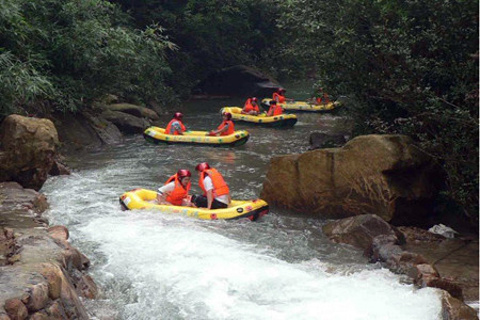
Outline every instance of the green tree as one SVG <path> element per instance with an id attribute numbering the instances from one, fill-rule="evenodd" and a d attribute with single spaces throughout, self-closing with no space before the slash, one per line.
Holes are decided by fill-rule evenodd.
<path id="1" fill-rule="evenodd" d="M 350 96 L 349 112 L 357 119 L 359 133 L 378 132 L 407 134 L 416 138 L 420 146 L 443 166 L 448 185 L 445 192 L 464 208 L 467 215 L 478 222 L 478 53 L 478 1 L 466 0 L 449 1 L 425 0 L 396 1 L 392 0 L 361 1 L 347 0 L 336 1 L 292 0 L 278 3 L 283 13 L 279 26 L 291 41 L 283 46 L 282 50 L 286 56 L 290 55 L 303 65 L 316 70 L 319 80 L 329 90 Z"/>
<path id="2" fill-rule="evenodd" d="M 265 60 L 272 48 L 276 47 L 279 42 L 276 30 L 275 20 L 278 16 L 278 9 L 271 1 L 261 0 L 221 1 L 207 0 L 163 1 L 141 0 L 114 0 L 131 14 L 137 27 L 141 28 L 152 23 L 158 23 L 166 29 L 165 33 L 180 49 L 176 52 L 167 56 L 173 71 L 170 83 L 178 91 L 188 95 L 191 88 L 211 73 L 222 68 L 238 64 L 246 64 L 263 68 Z"/>
<path id="3" fill-rule="evenodd" d="M 129 26 L 129 18 L 114 4 L 101 0 L 78 1 L 70 0 L 35 0 L 31 1 L 19 0 L 3 0 L 0 19 L 0 77 L 3 81 L 0 90 L 2 101 L 1 113 L 6 114 L 29 105 L 37 106 L 47 101 L 49 105 L 61 110 L 74 110 L 89 104 L 93 100 L 107 93 L 113 93 L 136 101 L 167 100 L 173 97 L 172 91 L 165 83 L 165 78 L 170 72 L 169 66 L 166 60 L 166 51 L 174 48 L 173 44 L 165 39 L 162 28 L 155 26 L 147 26 L 142 31 Z"/>

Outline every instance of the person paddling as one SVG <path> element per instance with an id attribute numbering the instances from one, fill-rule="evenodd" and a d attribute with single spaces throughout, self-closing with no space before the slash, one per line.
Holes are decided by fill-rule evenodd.
<path id="1" fill-rule="evenodd" d="M 187 130 L 185 126 L 182 121 L 184 115 L 180 112 L 176 112 L 173 117 L 173 118 L 168 124 L 165 130 L 166 134 L 179 135 L 183 135 L 183 133 Z"/>
<path id="2" fill-rule="evenodd" d="M 235 129 L 234 128 L 234 124 L 232 120 L 231 122 L 232 114 L 229 112 L 224 112 L 222 115 L 223 119 L 222 123 L 218 126 L 216 130 L 214 130 L 210 131 L 208 135 L 213 136 L 219 136 L 217 135 L 223 136 L 233 134 Z"/>
<path id="3" fill-rule="evenodd" d="M 286 98 L 285 95 L 286 91 L 285 89 L 280 87 L 281 88 L 278 88 L 276 92 L 274 92 L 272 96 L 272 100 L 276 101 L 279 104 L 283 104 L 287 102 L 292 102 L 295 100 L 288 98 Z"/>
<path id="4" fill-rule="evenodd" d="M 157 197 L 157 201 L 159 204 L 181 206 L 192 206 L 190 200 L 190 196 L 188 195 L 191 185 L 191 171 L 184 169 L 180 169 L 165 182 L 163 186 L 158 189 Z"/>
<path id="5" fill-rule="evenodd" d="M 231 198 L 229 188 L 222 175 L 215 169 L 209 166 L 208 162 L 204 162 L 197 165 L 195 169 L 199 174 L 199 185 L 205 195 L 192 195 L 192 202 L 198 207 L 203 207 L 209 209 L 216 209 L 227 208 L 231 202 Z"/>

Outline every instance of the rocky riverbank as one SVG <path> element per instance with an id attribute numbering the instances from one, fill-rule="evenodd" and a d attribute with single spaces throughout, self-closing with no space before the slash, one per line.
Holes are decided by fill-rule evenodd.
<path id="1" fill-rule="evenodd" d="M 56 129 L 51 120 L 25 117 L 18 115 L 11 115 L 4 120 L 0 128 L 0 181 L 10 181 L 0 183 L 0 287 L 0 319 L 90 319 L 82 302 L 82 298 L 94 299 L 98 292 L 97 286 L 87 272 L 90 263 L 89 259 L 70 244 L 68 230 L 62 226 L 51 226 L 41 214 L 49 207 L 46 197 L 38 192 L 49 175 L 69 174 L 68 170 L 62 163 L 56 149 L 59 143 Z"/>
<path id="2" fill-rule="evenodd" d="M 0 186 L 0 220 L 2 224 L 0 228 L 0 285 L 2 289 L 0 293 L 0 319 L 90 319 L 80 298 L 95 298 L 98 291 L 93 279 L 86 273 L 91 261 L 68 242 L 68 230 L 62 226 L 49 226 L 48 221 L 42 217 L 42 213 L 49 207 L 45 196 L 31 189 L 25 189 L 16 182 L 2 182 Z"/>
<path id="3" fill-rule="evenodd" d="M 319 149 L 300 154 L 272 157 L 261 195 L 269 204 L 323 219 L 335 219 L 324 226 L 323 231 L 334 242 L 352 245 L 362 250 L 371 261 L 381 263 L 393 272 L 406 275 L 409 282 L 419 287 L 434 287 L 442 290 L 443 319 L 478 319 L 477 311 L 465 304 L 464 301 L 478 303 L 479 297 L 478 291 L 479 273 L 478 237 L 468 220 L 457 216 L 447 217 L 449 221 L 454 221 L 468 233 L 449 238 L 426 231 L 432 226 L 441 222 L 446 217 L 435 212 L 435 201 L 440 182 L 435 164 L 429 156 L 421 152 L 409 137 L 396 135 L 372 135 L 356 137 L 340 148 Z M 291 184 L 282 183 L 285 181 L 296 181 Z"/>

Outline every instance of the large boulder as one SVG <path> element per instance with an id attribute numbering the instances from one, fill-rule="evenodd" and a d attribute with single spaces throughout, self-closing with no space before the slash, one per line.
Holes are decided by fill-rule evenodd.
<path id="1" fill-rule="evenodd" d="M 211 95 L 218 95 L 239 96 L 243 97 L 256 95 L 260 97 L 269 96 L 280 86 L 277 81 L 270 77 L 251 67 L 240 65 L 228 67 L 212 74 L 206 79 L 200 83 L 196 90 L 204 94 Z"/>
<path id="2" fill-rule="evenodd" d="M 319 217 L 335 219 L 364 214 L 375 214 L 395 225 L 410 225 L 425 226 L 432 211 L 433 201 L 438 189 L 438 172 L 429 156 L 419 150 L 409 137 L 401 135 L 368 135 L 354 138 L 341 148 L 315 150 L 300 154 L 281 156 L 272 158 L 263 186 L 261 197 L 274 206 L 286 208 L 293 211 L 310 213 Z"/>
<path id="3" fill-rule="evenodd" d="M 107 110 L 101 113 L 100 117 L 114 124 L 122 133 L 129 134 L 142 133 L 147 127 L 151 125 L 151 124 L 148 120 L 144 118 L 140 118 L 132 115 L 131 114 L 118 111 Z"/>
<path id="4" fill-rule="evenodd" d="M 103 109 L 106 110 L 116 111 L 126 113 L 132 115 L 136 117 L 145 118 L 147 118 L 154 121 L 159 119 L 158 113 L 153 110 L 145 107 L 127 103 L 117 103 L 115 104 L 110 104 L 102 106 Z"/>
<path id="5" fill-rule="evenodd" d="M 54 117 L 55 125 L 58 131 L 60 141 L 62 145 L 62 151 L 69 153 L 85 147 L 97 148 L 104 144 L 113 144 L 123 142 L 123 136 L 119 129 L 111 122 L 90 112 L 85 111 L 83 112 L 75 113 L 55 114 Z"/>
<path id="6" fill-rule="evenodd" d="M 53 123 L 47 119 L 32 118 L 14 114 L 5 118 L 0 128 L 0 181 L 15 181 L 19 183 L 24 187 L 39 190 L 47 179 L 48 173 L 54 163 L 54 158 L 56 151 L 56 146 L 59 144 L 57 131 Z"/>

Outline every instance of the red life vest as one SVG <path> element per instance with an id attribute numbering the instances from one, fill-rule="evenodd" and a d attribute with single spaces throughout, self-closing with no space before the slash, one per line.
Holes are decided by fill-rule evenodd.
<path id="1" fill-rule="evenodd" d="M 204 191 L 205 195 L 207 191 L 205 190 L 204 181 L 205 175 L 207 175 L 211 178 L 213 186 L 213 193 L 214 197 L 217 197 L 223 195 L 229 194 L 229 188 L 225 181 L 224 181 L 223 177 L 216 169 L 212 168 L 205 170 L 201 173 L 201 175 L 199 180 L 199 184 L 200 188 Z"/>
<path id="2" fill-rule="evenodd" d="M 276 103 L 285 103 L 286 101 L 286 97 L 276 92 L 274 92 L 272 98 L 278 102 Z"/>
<path id="3" fill-rule="evenodd" d="M 221 130 L 222 129 L 228 124 L 228 129 L 220 134 L 222 136 L 229 135 L 234 133 L 234 125 L 232 121 L 230 120 L 226 120 L 222 122 L 221 125 L 217 127 L 217 130 Z"/>
<path id="4" fill-rule="evenodd" d="M 179 123 L 181 128 L 181 132 L 182 132 L 186 131 L 186 127 L 184 125 L 181 121 L 176 119 L 172 119 L 168 124 L 165 130 L 166 135 L 167 134 L 170 134 L 172 125 L 174 122 L 178 122 Z M 179 135 L 179 133 L 176 129 L 173 133 L 175 135 Z"/>
<path id="5" fill-rule="evenodd" d="M 176 174 L 172 176 L 165 182 L 164 186 L 174 180 L 175 184 L 175 187 L 167 196 L 165 200 L 174 205 L 178 205 L 178 206 L 182 204 L 182 200 L 186 197 L 191 186 L 191 185 L 190 181 L 186 187 L 182 185 L 177 176 L 177 174 Z"/>
<path id="6" fill-rule="evenodd" d="M 260 112 L 258 105 L 255 105 L 255 107 L 252 103 L 252 99 L 250 98 L 248 99 L 247 99 L 246 103 L 245 103 L 243 111 L 246 112 L 254 111 L 259 112 Z"/>
<path id="7" fill-rule="evenodd" d="M 268 113 L 270 114 L 273 109 L 273 113 L 272 116 L 274 116 L 281 115 L 283 112 L 283 110 L 281 106 L 277 104 L 275 105 L 271 105 L 269 110 Z"/>
<path id="8" fill-rule="evenodd" d="M 330 101 L 327 93 L 323 93 L 323 103 L 326 104 L 330 103 Z M 317 104 L 322 104 L 322 97 L 317 97 L 316 100 Z"/>

